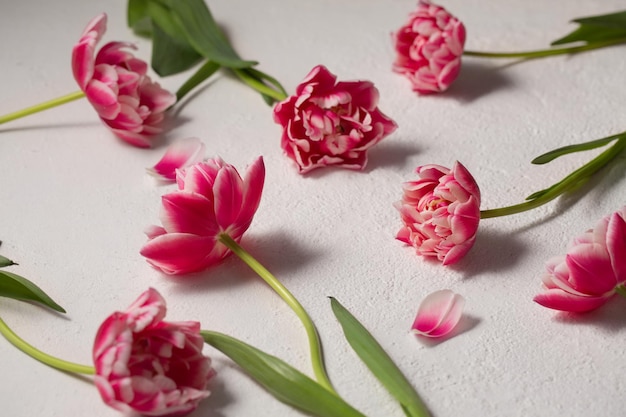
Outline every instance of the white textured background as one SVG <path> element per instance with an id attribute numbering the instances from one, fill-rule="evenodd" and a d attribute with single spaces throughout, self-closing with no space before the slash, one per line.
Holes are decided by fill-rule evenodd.
<path id="1" fill-rule="evenodd" d="M 625 385 L 626 300 L 616 299 L 598 311 L 582 316 L 558 314 L 533 303 L 546 258 L 563 252 L 570 239 L 625 203 L 624 159 L 589 191 L 517 216 L 483 221 L 475 248 L 457 265 L 449 269 L 417 257 L 393 237 L 401 222 L 391 203 L 400 198 L 402 181 L 412 179 L 415 166 L 430 162 L 449 166 L 458 158 L 475 176 L 483 192 L 483 209 L 520 202 L 525 196 L 552 183 L 591 158 L 595 153 L 568 156 L 545 166 L 532 166 L 528 161 L 547 150 L 620 132 L 626 128 L 626 46 L 520 63 L 466 58 L 461 76 L 445 96 L 418 97 L 410 91 L 407 80 L 389 71 L 393 57 L 390 36 L 414 7 L 414 0 L 342 1 L 214 0 L 209 6 L 243 57 L 261 61 L 260 69 L 276 76 L 290 92 L 315 64 L 322 63 L 342 79 L 372 79 L 381 92 L 380 108 L 399 123 L 399 130 L 370 152 L 370 163 L 364 173 L 329 169 L 301 178 L 279 148 L 280 129 L 259 96 L 224 74 L 179 107 L 178 122 L 165 139 L 198 136 L 206 143 L 210 155 L 218 155 L 242 169 L 260 153 L 266 158 L 267 178 L 262 204 L 243 244 L 286 284 L 310 312 L 321 331 L 331 377 L 343 397 L 368 416 L 402 416 L 401 411 L 345 343 L 326 296 L 333 295 L 346 305 L 380 341 L 438 417 L 531 416 L 623 416 L 626 408 Z M 168 298 L 170 320 L 200 320 L 205 328 L 224 332 L 269 351 L 310 374 L 305 333 L 294 313 L 235 257 L 213 270 L 175 280 L 150 269 L 138 252 L 145 240 L 142 229 L 157 221 L 160 196 L 172 188 L 157 186 L 143 170 L 161 158 L 163 147 L 145 151 L 125 145 L 103 127 L 85 100 L 0 126 L 0 253 L 21 263 L 10 270 L 35 281 L 70 312 L 63 318 L 32 305 L 0 298 L 0 314 L 23 338 L 54 355 L 89 364 L 93 336 L 101 321 L 114 310 L 123 309 L 150 285 Z M 69 65 L 71 49 L 90 18 L 103 11 L 110 15 L 106 40 L 128 40 L 138 43 L 138 55 L 148 60 L 150 45 L 125 28 L 125 1 L 64 0 L 56 2 L 0 0 L 0 115 L 77 89 Z M 514 50 L 540 48 L 575 28 L 568 19 L 624 9 L 624 0 L 553 0 L 477 1 L 448 0 L 444 5 L 467 24 L 467 49 Z M 118 413 L 102 404 L 93 385 L 39 364 L 0 339 L 0 400 L 2 416 L 114 416 Z M 296 416 L 300 414 L 270 397 L 229 361 L 207 347 L 219 375 L 212 383 L 213 394 L 192 416 Z M 468 299 L 461 334 L 438 344 L 420 342 L 407 333 L 419 303 L 430 291 L 451 288 Z M 161 79 L 161 83 L 175 91 L 189 74 Z"/>

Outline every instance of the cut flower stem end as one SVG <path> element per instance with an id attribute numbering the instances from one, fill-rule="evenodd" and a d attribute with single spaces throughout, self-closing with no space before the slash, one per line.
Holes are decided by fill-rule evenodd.
<path id="1" fill-rule="evenodd" d="M 539 58 L 543 57 L 567 54 L 572 54 L 601 48 L 626 43 L 626 38 L 621 38 L 598 42 L 594 42 L 583 45 L 563 48 L 554 48 L 534 51 L 512 52 L 486 52 L 465 50 L 462 55 L 469 56 L 487 58 Z"/>
<path id="2" fill-rule="evenodd" d="M 309 315 L 300 303 L 282 283 L 231 237 L 224 233 L 219 236 L 219 240 L 243 261 L 267 283 L 289 306 L 296 314 L 301 321 L 307 333 L 311 355 L 312 366 L 316 379 L 322 386 L 335 395 L 337 394 L 332 385 L 325 369 L 321 344 L 318 333 Z"/>
<path id="3" fill-rule="evenodd" d="M 36 113 L 85 97 L 85 93 L 82 91 L 77 91 L 36 105 L 14 112 L 5 115 L 0 117 L 0 124 L 15 120 Z"/>
<path id="4" fill-rule="evenodd" d="M 70 362 L 54 357 L 43 352 L 28 343 L 21 338 L 0 318 L 0 333 L 12 344 L 20 350 L 35 359 L 49 366 L 61 371 L 81 374 L 92 375 L 95 373 L 94 367 Z"/>

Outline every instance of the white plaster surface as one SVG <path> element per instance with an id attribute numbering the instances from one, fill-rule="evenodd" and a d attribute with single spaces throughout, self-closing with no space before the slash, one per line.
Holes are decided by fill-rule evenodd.
<path id="1" fill-rule="evenodd" d="M 209 155 L 218 155 L 242 169 L 259 154 L 264 155 L 268 174 L 261 206 L 242 243 L 288 286 L 310 312 L 321 333 L 331 377 L 340 393 L 367 416 L 402 416 L 402 412 L 351 351 L 333 317 L 326 296 L 336 296 L 373 333 L 417 389 L 436 417 L 624 416 L 626 380 L 626 300 L 616 298 L 596 312 L 581 316 L 555 313 L 532 302 L 548 257 L 562 253 L 570 239 L 625 203 L 624 159 L 584 192 L 521 215 L 482 221 L 476 246 L 461 263 L 449 269 L 421 258 L 393 238 L 401 222 L 392 204 L 418 164 L 463 162 L 481 185 L 484 209 L 517 203 L 527 195 L 558 180 L 597 153 L 571 155 L 544 166 L 531 166 L 530 159 L 548 150 L 621 132 L 626 127 L 626 46 L 522 63 L 465 58 L 461 76 L 445 96 L 417 97 L 406 80 L 390 71 L 393 54 L 389 35 L 414 7 L 414 1 L 261 0 L 220 0 L 209 5 L 243 57 L 260 61 L 260 69 L 274 75 L 291 91 L 313 66 L 322 63 L 342 79 L 370 79 L 380 88 L 380 108 L 399 123 L 399 130 L 370 152 L 370 163 L 365 171 L 326 170 L 301 178 L 279 147 L 280 128 L 273 123 L 271 111 L 255 93 L 223 73 L 180 106 L 175 127 L 165 136 L 165 143 L 180 137 L 198 136 L 206 143 Z M 62 317 L 28 304 L 0 298 L 0 315 L 26 340 L 56 356 L 89 364 L 94 333 L 105 316 L 126 306 L 151 285 L 168 299 L 170 320 L 200 320 L 204 328 L 225 332 L 280 357 L 310 375 L 306 337 L 300 323 L 287 306 L 240 261 L 233 257 L 214 270 L 173 280 L 150 268 L 138 252 L 145 240 L 143 228 L 158 221 L 160 196 L 173 188 L 157 185 L 144 171 L 162 156 L 164 146 L 149 150 L 134 149 L 113 137 L 83 100 L 0 126 L 0 253 L 21 263 L 10 270 L 36 282 L 69 311 Z M 128 40 L 138 44 L 137 56 L 149 59 L 150 43 L 133 35 L 126 27 L 124 0 L 0 1 L 0 115 L 77 89 L 69 65 L 70 51 L 89 19 L 103 11 L 109 13 L 109 29 L 104 40 Z M 574 28 L 568 19 L 623 10 L 624 0 L 544 0 L 477 1 L 448 0 L 444 4 L 467 24 L 467 49 L 503 51 L 541 48 Z M 105 406 L 92 384 L 43 366 L 0 339 L 0 415 L 10 417 L 115 416 L 119 413 Z M 213 394 L 191 417 L 297 416 L 302 414 L 274 400 L 224 357 L 207 347 L 218 373 L 212 385 Z M 466 315 L 459 334 L 441 343 L 424 343 L 407 333 L 420 301 L 430 292 L 448 287 L 466 297 Z M 161 79 L 162 85 L 174 91 L 189 74 Z"/>

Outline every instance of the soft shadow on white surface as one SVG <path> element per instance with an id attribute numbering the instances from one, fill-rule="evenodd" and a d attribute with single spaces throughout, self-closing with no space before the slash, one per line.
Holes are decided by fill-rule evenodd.
<path id="1" fill-rule="evenodd" d="M 494 230 L 483 230 L 479 229 L 476 241 L 473 248 L 469 251 L 463 259 L 456 264 L 451 265 L 451 268 L 463 274 L 464 278 L 469 278 L 490 272 L 502 272 L 514 269 L 528 249 L 528 245 L 511 233 Z"/>
<path id="2" fill-rule="evenodd" d="M 251 235 L 246 235 L 240 244 L 245 249 L 283 283 L 289 282 L 290 273 L 324 256 L 321 250 L 303 247 L 301 241 L 282 232 L 277 231 L 257 236 Z M 179 283 L 178 289 L 181 293 L 190 292 L 194 293 L 200 290 L 216 290 L 220 288 L 244 285 L 258 279 L 255 273 L 242 261 L 234 255 L 230 255 L 224 262 L 205 271 L 193 274 L 189 274 L 182 276 L 167 276 L 166 279 Z"/>
<path id="3" fill-rule="evenodd" d="M 6 133 L 26 131 L 58 129 L 79 128 L 94 128 L 103 125 L 100 121 L 95 118 L 93 120 L 82 122 L 64 122 L 49 124 L 51 123 L 43 124 L 37 124 L 19 125 L 21 121 L 22 123 L 26 120 L 16 120 L 15 123 L 16 126 L 12 126 L 11 122 L 9 122 L 5 125 L 0 127 L 0 136 Z"/>
<path id="4" fill-rule="evenodd" d="M 504 68 L 466 60 L 463 61 L 459 76 L 444 95 L 446 97 L 458 99 L 462 102 L 472 102 L 495 91 L 509 87 L 513 85 L 512 80 L 501 70 Z"/>
<path id="5" fill-rule="evenodd" d="M 413 156 L 419 154 L 421 150 L 420 146 L 414 143 L 405 143 L 394 141 L 394 137 L 390 137 L 371 149 L 368 154 L 368 164 L 365 169 L 365 172 L 368 173 L 374 170 L 389 167 L 405 167 L 409 159 Z"/>
<path id="6" fill-rule="evenodd" d="M 233 398 L 223 381 L 219 378 L 219 371 L 218 374 L 210 380 L 208 388 L 211 392 L 211 395 L 207 398 L 200 402 L 199 406 L 193 413 L 189 414 L 189 417 L 224 417 L 225 415 L 221 410 L 232 402 Z"/>
<path id="7" fill-rule="evenodd" d="M 560 323 L 564 323 L 570 325 L 581 325 L 600 328 L 610 333 L 620 333 L 626 331 L 626 320 L 623 319 L 626 317 L 626 298 L 616 295 L 603 306 L 593 311 L 586 313 L 579 313 L 557 312 L 554 317 L 554 320 Z"/>

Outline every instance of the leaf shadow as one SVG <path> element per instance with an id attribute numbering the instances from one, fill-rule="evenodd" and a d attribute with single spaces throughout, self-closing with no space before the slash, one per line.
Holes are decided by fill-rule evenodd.
<path id="1" fill-rule="evenodd" d="M 507 233 L 494 229 L 483 228 L 479 229 L 476 241 L 470 252 L 459 262 L 450 266 L 450 268 L 463 274 L 463 278 L 466 279 L 488 272 L 500 272 L 509 270 L 515 267 L 522 257 L 524 253 L 528 251 L 527 245 L 520 240 L 515 234 Z"/>
<path id="2" fill-rule="evenodd" d="M 289 274 L 316 260 L 323 255 L 322 251 L 301 245 L 302 240 L 289 235 L 282 230 L 257 236 L 253 235 L 247 235 L 240 244 L 256 259 L 283 283 L 289 280 Z M 231 254 L 222 264 L 202 272 L 180 276 L 168 276 L 168 280 L 178 283 L 176 290 L 182 293 L 195 293 L 199 291 L 217 290 L 245 285 L 260 278 L 242 261 L 235 256 Z"/>
<path id="3" fill-rule="evenodd" d="M 203 83 L 196 87 L 184 97 L 181 101 L 177 101 L 174 105 L 170 110 L 172 118 L 178 118 L 180 114 L 187 105 L 201 94 L 208 89 L 223 76 L 221 72 L 216 72 L 218 73 L 212 75 L 208 80 L 204 80 Z"/>
<path id="4" fill-rule="evenodd" d="M 452 338 L 467 332 L 473 329 L 479 325 L 483 321 L 479 318 L 471 315 L 467 315 L 463 314 L 459 322 L 450 333 L 438 338 L 430 338 L 426 336 L 418 335 L 415 336 L 418 341 L 422 344 L 427 347 L 432 348 L 445 342 Z"/>
<path id="5" fill-rule="evenodd" d="M 504 68 L 472 61 L 463 62 L 461 70 L 458 77 L 445 94 L 446 97 L 454 98 L 462 102 L 470 103 L 495 91 L 514 85 L 513 80 L 500 70 Z"/>
<path id="6" fill-rule="evenodd" d="M 623 319 L 626 315 L 626 303 L 623 297 L 616 295 L 603 306 L 591 312 L 583 313 L 558 312 L 553 319 L 558 322 L 570 325 L 584 325 L 596 328 L 601 328 L 611 334 L 622 332 L 626 330 L 626 321 Z"/>

